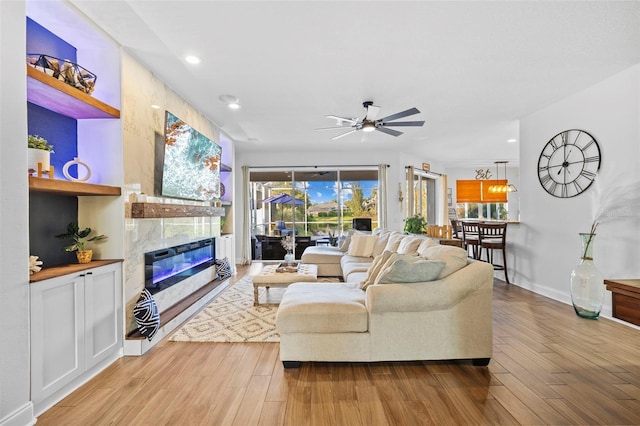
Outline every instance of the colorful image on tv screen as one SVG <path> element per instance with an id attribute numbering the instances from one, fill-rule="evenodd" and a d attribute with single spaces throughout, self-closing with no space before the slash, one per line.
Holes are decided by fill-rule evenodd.
<path id="1" fill-rule="evenodd" d="M 167 110 L 165 129 L 165 142 L 162 185 L 162 196 L 204 201 L 212 200 L 220 197 L 220 164 L 222 151 L 221 147 L 194 129 Z"/>

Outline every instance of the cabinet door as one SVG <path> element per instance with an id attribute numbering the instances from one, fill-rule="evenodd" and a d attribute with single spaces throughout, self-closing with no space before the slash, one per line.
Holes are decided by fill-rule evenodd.
<path id="1" fill-rule="evenodd" d="M 31 364 L 32 399 L 35 403 L 52 394 L 77 377 L 85 371 L 84 310 L 84 278 L 77 274 L 52 279 L 30 284 L 31 300 Z"/>
<path id="2" fill-rule="evenodd" d="M 104 359 L 118 352 L 122 347 L 122 288 L 121 264 L 111 264 L 85 272 L 85 324 L 87 368 L 90 368 Z"/>

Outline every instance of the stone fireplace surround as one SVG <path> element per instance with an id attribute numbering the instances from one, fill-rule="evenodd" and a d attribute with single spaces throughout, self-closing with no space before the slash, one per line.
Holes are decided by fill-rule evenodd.
<path id="1" fill-rule="evenodd" d="M 179 217 L 177 218 L 142 219 L 126 218 L 125 229 L 124 293 L 125 301 L 125 335 L 137 329 L 133 313 L 133 307 L 145 285 L 145 269 L 144 253 L 208 238 L 219 237 L 219 217 Z M 154 295 L 160 313 L 215 279 L 215 266 L 212 266 Z M 144 340 L 133 340 L 125 339 L 124 355 L 141 355 L 168 334 L 226 287 L 225 285 L 220 285 L 212 292 L 170 322 L 163 325 L 151 342 Z"/>

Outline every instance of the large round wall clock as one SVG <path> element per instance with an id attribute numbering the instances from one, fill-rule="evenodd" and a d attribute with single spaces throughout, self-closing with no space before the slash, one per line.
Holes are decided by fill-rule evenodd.
<path id="1" fill-rule="evenodd" d="M 538 175 L 541 186 L 551 195 L 560 198 L 568 198 L 576 196 L 585 191 L 593 182 L 599 169 L 601 159 L 599 146 L 594 137 L 584 130 L 573 129 L 563 131 L 551 138 L 544 147 L 540 155 L 538 165 Z"/>

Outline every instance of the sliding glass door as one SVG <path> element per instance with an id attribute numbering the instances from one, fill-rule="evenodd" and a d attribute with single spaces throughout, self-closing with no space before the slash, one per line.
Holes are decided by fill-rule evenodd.
<path id="1" fill-rule="evenodd" d="M 371 223 L 371 230 L 378 226 L 378 167 L 326 168 L 314 168 L 252 168 L 249 175 L 250 185 L 251 227 L 253 239 L 267 241 L 269 237 L 279 237 L 293 235 L 305 243 L 333 244 L 352 227 L 354 218 L 361 219 L 366 223 Z"/>

